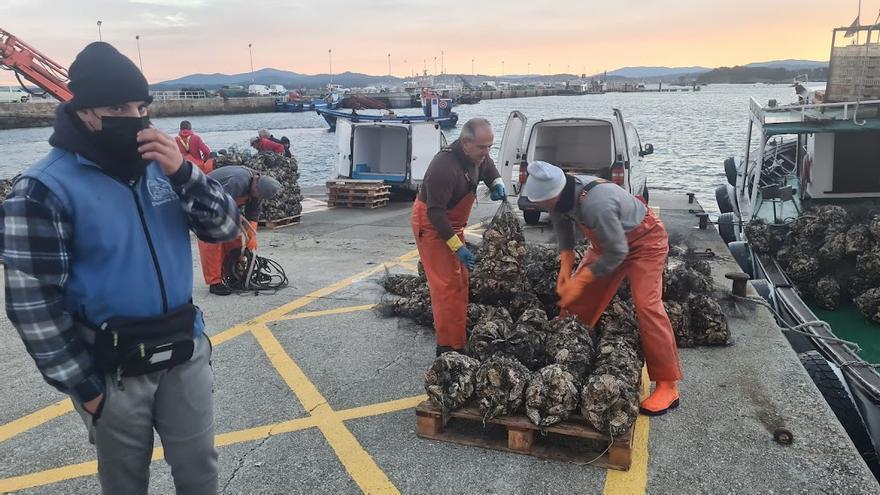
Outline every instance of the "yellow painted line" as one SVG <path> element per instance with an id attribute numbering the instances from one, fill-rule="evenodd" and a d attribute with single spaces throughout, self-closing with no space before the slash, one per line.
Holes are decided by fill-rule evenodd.
<path id="1" fill-rule="evenodd" d="M 262 440 L 268 437 L 302 430 L 316 426 L 316 420 L 312 417 L 304 417 L 279 423 L 220 434 L 215 437 L 215 446 L 221 447 L 249 441 L 253 441 Z"/>
<path id="2" fill-rule="evenodd" d="M 1 443 L 17 435 L 32 429 L 44 423 L 61 416 L 69 412 L 73 411 L 73 404 L 68 397 L 51 405 L 0 426 L 0 443 Z"/>
<path id="3" fill-rule="evenodd" d="M 397 264 L 397 265 L 409 271 L 415 272 L 419 271 L 416 263 L 412 262 L 401 262 Z"/>
<path id="4" fill-rule="evenodd" d="M 341 420 L 350 420 L 379 415 L 413 408 L 423 401 L 427 399 L 427 395 L 420 395 L 416 396 L 382 403 L 374 404 L 350 409 L 337 412 L 335 416 Z"/>
<path id="5" fill-rule="evenodd" d="M 248 332 L 250 329 L 250 325 L 246 322 L 217 333 L 209 337 L 213 346 L 218 346 L 243 334 Z"/>
<path id="6" fill-rule="evenodd" d="M 309 312 L 300 312 L 278 318 L 272 321 L 282 321 L 297 320 L 301 319 L 335 315 L 356 312 L 365 311 L 373 309 L 376 305 L 372 304 L 368 304 L 366 305 L 352 306 Z"/>
<path id="7" fill-rule="evenodd" d="M 75 464 L 24 475 L 7 478 L 0 480 L 0 492 L 6 493 L 54 483 L 84 476 L 94 475 L 97 471 L 97 461 L 90 461 L 82 463 Z"/>
<path id="8" fill-rule="evenodd" d="M 634 426 L 633 441 L 632 463 L 629 471 L 608 470 L 603 493 L 607 495 L 638 495 L 647 493 L 648 455 L 648 443 L 650 427 L 650 417 L 640 414 Z M 650 391 L 650 381 L 645 367 L 642 371 L 642 382 L 641 399 L 646 398 Z"/>
<path id="9" fill-rule="evenodd" d="M 365 494 L 393 494 L 400 493 L 341 420 L 335 417 L 335 413 L 317 388 L 308 378 L 302 370 L 290 357 L 265 325 L 253 328 L 252 333 L 279 374 L 299 399 L 306 411 L 316 419 L 319 428 L 351 477 Z"/>

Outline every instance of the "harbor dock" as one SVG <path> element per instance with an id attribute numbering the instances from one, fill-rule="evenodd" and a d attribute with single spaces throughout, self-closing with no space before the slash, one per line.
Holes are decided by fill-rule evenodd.
<path id="1" fill-rule="evenodd" d="M 629 471 L 616 471 L 422 439 L 415 435 L 415 406 L 424 400 L 424 374 L 434 359 L 434 331 L 403 319 L 381 317 L 371 310 L 386 295 L 379 282 L 386 273 L 413 273 L 418 259 L 410 223 L 410 202 L 395 202 L 375 210 L 327 208 L 324 188 L 307 188 L 301 224 L 260 233 L 260 253 L 284 265 L 291 286 L 272 294 L 213 297 L 203 283 L 194 241 L 194 301 L 202 308 L 214 347 L 213 355 L 216 443 L 220 452 L 220 493 L 589 493 L 625 494 L 744 493 L 880 493 L 880 488 L 765 307 L 721 297 L 731 330 L 732 344 L 726 347 L 682 349 L 681 407 L 657 419 L 640 416 L 634 427 L 633 463 Z M 66 397 L 45 384 L 11 324 L 3 318 L 0 347 L 0 493 L 99 493 L 94 448 L 88 443 L 86 429 Z M 651 201 L 672 236 L 700 253 L 710 249 L 717 255 L 708 259 L 719 294 L 729 294 L 730 282 L 723 275 L 739 270 L 714 228 L 698 229 L 697 204 L 689 204 L 687 195 L 651 190 Z M 150 493 L 173 493 L 173 484 L 161 448 L 155 449 Z M 492 218 L 498 205 L 482 197 L 472 213 L 467 236 L 479 241 L 482 223 Z M 552 243 L 552 227 L 546 224 L 525 228 L 528 241 Z M 792 444 L 777 443 L 773 437 L 781 428 L 791 433 Z"/>

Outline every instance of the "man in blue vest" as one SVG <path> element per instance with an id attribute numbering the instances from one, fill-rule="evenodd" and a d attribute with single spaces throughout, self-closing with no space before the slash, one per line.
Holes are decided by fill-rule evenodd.
<path id="1" fill-rule="evenodd" d="M 208 242 L 225 242 L 240 235 L 236 204 L 216 182 L 183 159 L 173 138 L 149 125 L 146 108 L 151 101 L 146 80 L 134 64 L 107 43 L 91 43 L 77 57 L 68 71 L 73 100 L 58 107 L 49 155 L 23 173 L 0 210 L 1 250 L 5 263 L 6 312 L 47 383 L 70 396 L 85 422 L 97 451 L 99 479 L 104 493 L 147 493 L 155 428 L 160 436 L 178 494 L 217 493 L 217 455 L 214 445 L 210 348 L 201 311 L 191 304 L 193 268 L 189 232 Z"/>

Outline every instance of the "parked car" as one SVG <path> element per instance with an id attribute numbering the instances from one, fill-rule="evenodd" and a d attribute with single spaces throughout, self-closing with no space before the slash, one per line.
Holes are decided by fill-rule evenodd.
<path id="1" fill-rule="evenodd" d="M 644 161 L 644 157 L 654 152 L 653 144 L 642 145 L 638 132 L 632 124 L 625 122 L 621 112 L 614 108 L 612 118 L 562 118 L 541 120 L 533 124 L 525 144 L 523 140 L 527 124 L 526 116 L 518 111 L 511 112 L 502 139 L 497 165 L 505 182 L 506 189 L 512 194 L 519 194 L 528 177 L 527 164 L 538 159 L 560 167 L 567 173 L 593 175 L 616 183 L 631 193 L 648 201 L 649 197 Z M 527 224 L 537 224 L 540 219 L 541 210 L 521 195 L 517 203 Z M 513 180 L 514 165 L 519 167 L 517 181 Z"/>
<path id="2" fill-rule="evenodd" d="M 0 87 L 0 102 L 8 102 L 25 103 L 29 101 L 31 97 L 31 95 L 20 88 L 16 87 Z"/>

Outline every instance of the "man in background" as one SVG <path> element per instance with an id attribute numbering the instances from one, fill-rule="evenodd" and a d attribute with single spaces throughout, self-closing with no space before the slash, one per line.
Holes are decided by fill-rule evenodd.
<path id="1" fill-rule="evenodd" d="M 219 182 L 240 208 L 243 208 L 241 222 L 242 228 L 247 234 L 248 242 L 246 247 L 254 252 L 257 248 L 256 230 L 262 207 L 262 202 L 275 196 L 280 189 L 280 183 L 273 178 L 259 173 L 249 168 L 241 166 L 226 166 L 217 169 L 209 174 L 210 178 Z M 230 252 L 242 249 L 242 243 L 240 237 L 231 241 L 218 244 L 199 242 L 199 250 L 204 278 L 209 287 L 210 293 L 222 296 L 231 294 L 231 290 L 222 282 L 222 270 L 223 264 Z"/>

